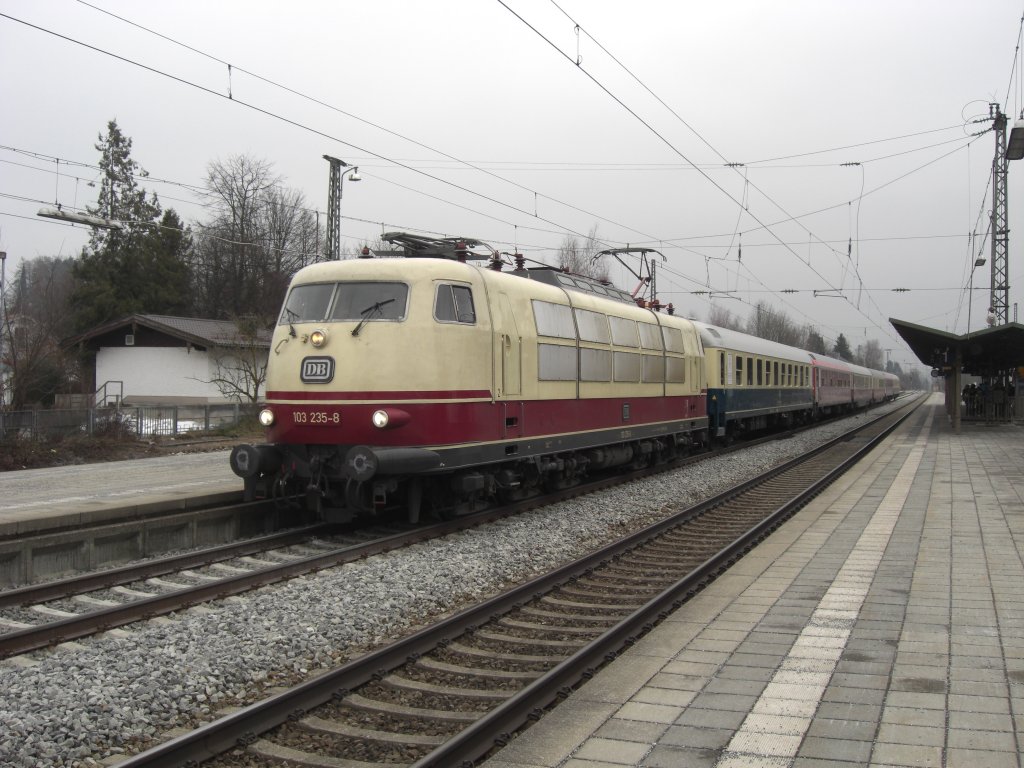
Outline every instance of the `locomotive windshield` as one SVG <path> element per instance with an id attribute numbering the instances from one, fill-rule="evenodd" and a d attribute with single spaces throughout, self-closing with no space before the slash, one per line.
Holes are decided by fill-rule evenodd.
<path id="1" fill-rule="evenodd" d="M 279 324 L 302 322 L 318 322 L 326 320 L 341 321 L 360 321 L 366 319 L 364 313 L 368 307 L 376 307 L 372 320 L 400 320 L 405 318 L 408 288 L 404 283 L 382 282 L 352 282 L 348 283 L 320 283 L 295 286 L 289 294 L 279 319 Z"/>
<path id="2" fill-rule="evenodd" d="M 288 297 L 279 320 L 279 324 L 286 324 L 295 322 L 319 321 L 325 319 L 334 289 L 334 284 L 310 284 L 297 286 L 293 288 Z"/>
<path id="3" fill-rule="evenodd" d="M 390 320 L 399 320 L 404 318 L 406 310 L 408 287 L 402 283 L 378 282 L 362 282 L 358 283 L 340 283 L 330 320 L 364 320 L 369 309 L 374 309 L 373 319 Z"/>

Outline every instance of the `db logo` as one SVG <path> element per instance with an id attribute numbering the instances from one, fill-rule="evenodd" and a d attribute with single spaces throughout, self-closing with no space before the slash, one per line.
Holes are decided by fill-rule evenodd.
<path id="1" fill-rule="evenodd" d="M 333 379 L 335 362 L 332 357 L 323 356 L 321 357 L 307 357 L 303 359 L 300 372 L 300 377 L 303 382 L 310 383 L 328 383 Z"/>

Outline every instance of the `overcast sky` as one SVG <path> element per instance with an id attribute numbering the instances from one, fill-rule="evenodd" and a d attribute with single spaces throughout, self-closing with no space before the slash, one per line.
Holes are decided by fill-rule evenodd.
<path id="1" fill-rule="evenodd" d="M 350 248 L 392 229 L 472 237 L 549 263 L 567 233 L 586 234 L 594 225 L 603 244 L 657 247 L 666 257 L 658 272 L 658 298 L 704 320 L 712 302 L 745 317 L 758 301 L 768 301 L 802 324 L 812 323 L 830 340 L 843 332 L 853 347 L 874 338 L 902 365 L 917 362 L 887 321 L 892 317 L 960 333 L 983 326 L 988 300 L 989 264 L 975 271 L 970 314 L 966 289 L 978 250 L 986 259 L 993 139 L 988 103 L 998 103 L 1013 123 L 1023 108 L 1018 53 L 1022 0 L 849 0 L 678 2 L 578 0 L 389 0 L 314 2 L 0 0 L 0 250 L 6 251 L 8 280 L 23 258 L 79 254 L 89 230 L 36 217 L 40 206 L 95 204 L 99 135 L 112 118 L 133 141 L 133 158 L 151 174 L 147 186 L 189 222 L 207 216 L 197 193 L 208 163 L 242 153 L 271 162 L 287 186 L 301 190 L 312 209 L 327 210 L 328 153 L 359 167 L 363 181 L 343 184 L 342 243 Z M 1010 164 L 1010 320 L 1023 286 L 1024 168 Z M 615 282 L 631 291 L 636 279 L 618 269 Z"/>

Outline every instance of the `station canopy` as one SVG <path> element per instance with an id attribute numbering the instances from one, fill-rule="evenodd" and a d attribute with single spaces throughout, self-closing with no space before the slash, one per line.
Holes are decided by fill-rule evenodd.
<path id="1" fill-rule="evenodd" d="M 890 322 L 921 362 L 940 371 L 948 371 L 955 365 L 958 348 L 961 354 L 963 374 L 985 376 L 1024 367 L 1024 325 L 1014 322 L 959 335 L 890 318 Z"/>

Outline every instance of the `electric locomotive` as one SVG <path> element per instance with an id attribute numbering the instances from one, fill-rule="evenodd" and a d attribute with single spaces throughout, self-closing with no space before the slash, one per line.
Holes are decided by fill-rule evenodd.
<path id="1" fill-rule="evenodd" d="M 433 240 L 392 232 L 383 238 L 406 246 L 403 258 L 363 258 L 314 264 L 299 271 L 292 280 L 271 342 L 266 381 L 266 406 L 259 415 L 269 438 L 266 444 L 236 446 L 231 455 L 232 469 L 244 480 L 246 497 L 304 494 L 308 508 L 326 520 L 343 521 L 388 510 L 401 510 L 415 523 L 424 509 L 444 517 L 470 512 L 494 500 L 523 498 L 544 489 L 570 486 L 588 475 L 615 467 L 642 467 L 707 444 L 706 385 L 701 340 L 692 321 L 639 306 L 630 295 L 600 282 L 545 268 L 527 268 L 521 257 L 509 271 L 497 256 L 478 253 L 484 244 L 471 240 Z"/>

